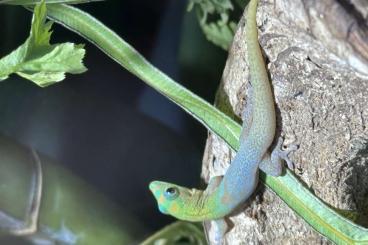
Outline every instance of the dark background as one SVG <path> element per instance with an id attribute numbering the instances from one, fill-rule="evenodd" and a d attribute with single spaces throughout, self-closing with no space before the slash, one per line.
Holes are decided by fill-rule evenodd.
<path id="1" fill-rule="evenodd" d="M 78 43 L 86 43 L 87 54 L 85 62 L 89 72 L 79 75 L 69 75 L 66 80 L 45 89 L 40 88 L 30 82 L 14 76 L 0 84 L 0 133 L 8 136 L 23 144 L 33 147 L 40 152 L 56 160 L 114 200 L 126 211 L 147 227 L 149 233 L 174 220 L 170 217 L 160 214 L 153 198 L 147 188 L 150 181 L 160 179 L 191 187 L 199 187 L 200 181 L 201 160 L 207 133 L 206 129 L 174 104 L 125 70 L 92 45 L 73 33 L 55 24 L 52 42 L 72 41 Z M 198 25 L 195 14 L 186 12 L 187 1 L 159 1 L 112 0 L 104 2 L 91 3 L 80 7 L 95 16 L 116 32 L 160 69 L 174 79 L 212 103 L 226 57 L 224 52 L 206 41 Z M 0 6 L 0 56 L 3 56 L 23 43 L 28 36 L 31 18 L 31 13 L 20 7 L 12 7 Z"/>

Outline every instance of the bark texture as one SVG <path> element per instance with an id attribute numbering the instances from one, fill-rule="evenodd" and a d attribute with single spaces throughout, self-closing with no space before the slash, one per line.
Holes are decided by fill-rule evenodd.
<path id="1" fill-rule="evenodd" d="M 296 142 L 300 148 L 290 155 L 296 166 L 295 174 L 309 187 L 324 201 L 337 209 L 355 211 L 357 222 L 364 225 L 364 218 L 368 213 L 368 127 L 368 90 L 367 3 L 363 0 L 323 0 L 261 0 L 258 7 L 257 19 L 260 43 L 264 51 L 276 101 L 277 112 L 278 134 L 285 138 L 285 145 Z M 328 240 L 322 237 L 292 211 L 271 191 L 260 185 L 256 192 L 239 212 L 230 218 L 234 225 L 226 237 L 227 244 L 331 244 Z M 246 56 L 245 19 L 243 14 L 234 39 L 223 75 L 217 102 L 223 110 L 232 110 L 239 118 L 247 101 L 247 90 L 249 78 Z M 225 143 L 211 133 L 208 138 L 203 163 L 202 177 L 207 181 L 213 176 L 225 174 L 231 160 L 235 154 Z"/>

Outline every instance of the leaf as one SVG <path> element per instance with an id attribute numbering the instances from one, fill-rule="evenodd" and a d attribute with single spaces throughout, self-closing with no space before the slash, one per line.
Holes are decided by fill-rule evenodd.
<path id="1" fill-rule="evenodd" d="M 195 8 L 200 25 L 207 39 L 216 45 L 226 50 L 228 49 L 235 33 L 235 29 L 236 25 L 234 21 L 230 20 L 230 14 L 234 9 L 232 2 L 229 0 L 190 0 L 188 7 L 188 12 L 194 8 Z"/>
<path id="2" fill-rule="evenodd" d="M 217 22 L 212 22 L 208 24 L 200 24 L 201 27 L 203 32 L 208 40 L 212 42 L 216 45 L 226 50 L 228 49 L 233 39 L 233 38 L 235 31 L 236 25 L 234 22 L 226 23 L 225 24 L 219 21 Z"/>
<path id="3" fill-rule="evenodd" d="M 7 79 L 11 73 L 15 73 L 22 77 L 32 81 L 41 87 L 45 87 L 62 80 L 65 78 L 65 73 L 79 74 L 85 72 L 86 69 L 82 62 L 85 55 L 85 51 L 82 45 L 76 45 L 72 43 L 66 43 L 51 45 L 50 44 L 52 21 L 46 22 L 46 13 L 47 11 L 45 1 L 43 1 L 35 7 L 30 34 L 26 42 L 8 55 L 4 57 L 0 60 L 0 81 Z"/>
<path id="4" fill-rule="evenodd" d="M 224 140 L 234 149 L 239 148 L 240 125 L 196 95 L 171 79 L 151 64 L 132 47 L 112 31 L 90 15 L 76 8 L 66 5 L 51 5 L 48 14 L 52 19 L 89 40 L 114 60 L 122 66 L 184 109 L 206 127 Z M 338 244 L 368 244 L 368 229 L 354 223 L 340 215 L 323 202 L 317 197 L 293 175 L 291 171 L 287 170 L 285 175 L 278 177 L 273 177 L 260 172 L 260 179 L 269 187 L 292 209 L 298 214 L 317 231 Z"/>
<path id="5" fill-rule="evenodd" d="M 220 14 L 225 13 L 230 10 L 233 10 L 233 5 L 231 1 L 229 0 L 189 0 L 188 10 L 190 10 L 195 6 L 199 6 L 204 16 L 208 17 L 207 16 L 208 14 L 212 14 L 216 13 Z M 207 19 L 203 20 L 206 21 L 206 20 Z"/>

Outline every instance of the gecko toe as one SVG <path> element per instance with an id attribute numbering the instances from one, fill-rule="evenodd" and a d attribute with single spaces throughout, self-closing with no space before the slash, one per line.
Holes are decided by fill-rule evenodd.
<path id="1" fill-rule="evenodd" d="M 279 157 L 285 161 L 289 169 L 294 170 L 295 166 L 293 161 L 289 158 L 289 154 L 294 151 L 298 149 L 298 145 L 296 144 L 292 144 L 288 145 L 286 149 L 283 149 L 283 143 L 284 141 L 282 137 L 279 137 L 276 147 L 276 148 L 278 151 L 278 153 Z"/>

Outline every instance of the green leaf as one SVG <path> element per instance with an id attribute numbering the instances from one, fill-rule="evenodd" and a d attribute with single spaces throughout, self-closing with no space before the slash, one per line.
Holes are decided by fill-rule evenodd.
<path id="1" fill-rule="evenodd" d="M 195 9 L 196 11 L 200 26 L 207 39 L 214 44 L 226 50 L 228 49 L 232 41 L 233 37 L 235 33 L 236 25 L 241 14 L 245 7 L 248 0 L 190 0 L 188 6 L 188 11 Z"/>
<path id="2" fill-rule="evenodd" d="M 9 75 L 15 73 L 22 77 L 32 81 L 41 87 L 48 86 L 65 78 L 65 73 L 79 74 L 85 72 L 86 69 L 82 62 L 85 52 L 83 45 L 76 45 L 72 43 L 66 43 L 50 45 L 51 29 L 53 23 L 51 21 L 47 22 L 46 19 L 46 15 L 47 11 L 45 2 L 43 1 L 35 7 L 30 34 L 26 42 L 8 55 L 4 57 L 0 60 L 0 81 L 7 79 Z"/>
<path id="3" fill-rule="evenodd" d="M 202 13 L 202 17 L 206 17 L 210 14 L 218 13 L 219 14 L 226 13 L 230 10 L 233 10 L 233 5 L 231 1 L 229 0 L 189 0 L 188 10 L 190 10 L 197 5 L 200 9 Z M 206 19 L 205 19 L 202 21 L 206 21 Z"/>
<path id="4" fill-rule="evenodd" d="M 188 7 L 189 11 L 195 8 L 200 25 L 207 39 L 216 45 L 226 50 L 227 50 L 230 45 L 232 40 L 235 33 L 235 29 L 236 25 L 234 21 L 230 19 L 230 13 L 232 13 L 234 9 L 232 2 L 229 0 L 190 0 Z"/>
<path id="5" fill-rule="evenodd" d="M 235 31 L 236 26 L 235 22 L 224 23 L 220 21 L 216 22 L 212 22 L 207 24 L 200 23 L 201 28 L 207 39 L 225 50 L 227 50 L 232 42 Z"/>
<path id="6" fill-rule="evenodd" d="M 180 106 L 210 130 L 226 141 L 232 148 L 236 149 L 240 146 L 238 141 L 240 134 L 241 126 L 226 115 L 221 112 L 193 93 L 181 86 L 156 68 L 151 64 L 132 47 L 112 31 L 90 15 L 76 8 L 65 5 L 51 5 L 47 15 L 59 23 L 89 40 L 115 61 L 171 100 Z M 312 193 L 291 171 L 287 170 L 285 175 L 280 177 L 274 177 L 266 175 L 261 172 L 260 177 L 262 181 L 269 187 L 288 205 L 317 231 L 338 244 L 368 244 L 368 229 L 358 225 L 345 218 L 332 209 Z"/>

